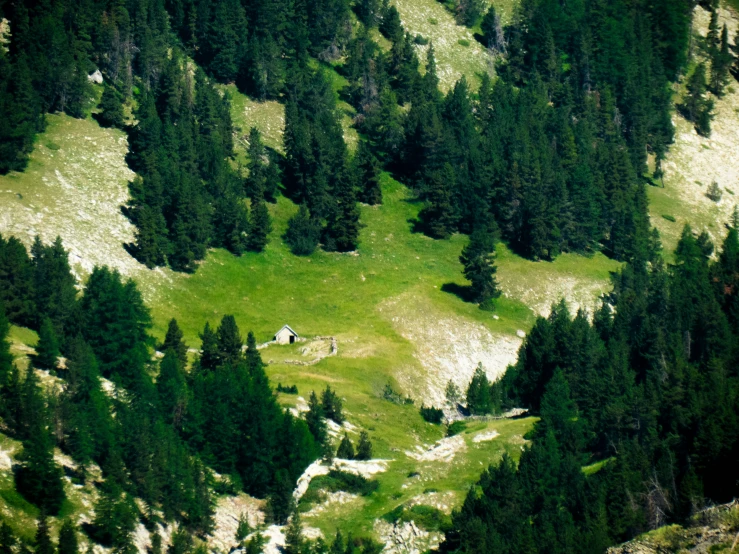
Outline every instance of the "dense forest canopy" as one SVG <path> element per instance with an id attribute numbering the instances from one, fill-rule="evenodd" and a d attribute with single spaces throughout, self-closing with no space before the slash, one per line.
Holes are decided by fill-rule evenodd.
<path id="1" fill-rule="evenodd" d="M 646 187 L 662 173 L 661 164 L 673 139 L 673 84 L 688 72 L 686 97 L 677 108 L 701 134 L 709 135 L 713 98 L 722 96 L 734 61 L 726 29 L 719 29 L 714 1 L 707 49 L 710 66 L 690 63 L 692 0 L 522 0 L 506 28 L 495 11 L 473 1 L 455 3 L 458 22 L 481 26 L 481 40 L 496 57 L 496 78 L 481 74 L 479 87 L 463 78 L 445 94 L 440 91 L 433 43 L 420 61 L 416 39 L 404 31 L 396 7 L 376 0 L 62 0 L 0 1 L 0 16 L 9 21 L 9 43 L 0 49 L 0 172 L 23 171 L 49 111 L 95 119 L 128 134 L 128 164 L 136 173 L 124 212 L 136 227 L 135 241 L 125 247 L 144 265 L 193 272 L 212 246 L 237 254 L 264 251 L 272 228 L 269 206 L 281 194 L 300 206 L 282 237 L 295 255 L 358 249 L 361 226 L 359 203 L 382 204 L 381 172 L 392 172 L 424 204 L 414 228 L 440 241 L 460 232 L 471 236 L 460 257 L 476 304 L 491 310 L 500 294 L 494 262 L 495 242 L 503 239 L 516 253 L 533 260 L 551 260 L 564 252 L 603 253 L 626 264 L 596 314 L 570 313 L 563 302 L 535 324 L 502 380 L 490 384 L 480 370 L 467 391 L 467 408 L 475 415 L 522 407 L 540 417 L 518 466 L 508 457 L 486 471 L 456 513 L 441 552 L 596 552 L 663 523 L 683 521 L 706 501 L 721 502 L 739 494 L 739 242 L 735 220 L 716 253 L 709 237 L 685 227 L 672 264 L 665 263 L 659 236 L 649 223 Z M 224 316 L 216 327 L 204 322 L 199 353 L 192 363 L 176 320 L 160 345 L 151 337 L 151 316 L 135 283 L 106 267 L 95 267 L 80 293 L 62 241 L 33 243 L 30 253 L 18 239 L 0 237 L 0 412 L 5 430 L 24 444 L 16 479 L 18 492 L 41 509 L 36 550 L 49 543 L 46 517 L 60 514 L 65 498 L 61 469 L 52 456 L 56 446 L 76 460 L 82 482 L 96 464 L 104 476 L 95 518 L 85 531 L 98 543 L 129 552 L 135 522 L 177 521 L 183 537 L 207 535 L 213 529 L 214 493 L 243 491 L 267 499 L 270 520 L 284 525 L 293 509 L 292 492 L 299 476 L 317 457 L 333 457 L 325 420 L 343 421 L 341 400 L 332 389 L 313 395 L 304 421 L 278 405 L 252 332 L 245 339 L 232 316 Z M 266 147 L 258 130 L 249 131 L 245 165 L 237 157 L 229 96 L 220 85 L 233 83 L 252 98 L 277 100 L 285 105 L 284 155 Z M 40 336 L 33 367 L 55 371 L 64 386 L 48 394 L 35 371 L 18 371 L 7 341 L 9 323 L 35 329 Z M 353 106 L 359 141 L 353 152 L 344 140 L 340 99 Z M 347 436 L 339 446 L 342 456 L 367 460 L 373 451 L 365 433 L 356 451 Z M 304 552 L 297 513 L 289 521 L 286 551 Z M 339 533 L 330 552 L 375 552 L 372 542 L 344 542 Z M 334 70 L 349 83 L 338 97 L 331 82 Z M 0 544 L 7 553 L 13 535 L 3 526 Z M 440 411 L 422 406 L 426 419 L 440 420 Z M 102 87 L 87 79 L 97 69 L 103 76 Z M 58 548 L 77 538 L 71 526 Z M 374 39 L 376 29 L 386 38 L 387 49 Z M 600 469 L 587 475 L 581 468 L 595 463 Z"/>

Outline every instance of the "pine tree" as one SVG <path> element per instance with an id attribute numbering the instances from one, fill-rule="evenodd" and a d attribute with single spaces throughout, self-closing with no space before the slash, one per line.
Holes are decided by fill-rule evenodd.
<path id="1" fill-rule="evenodd" d="M 493 261 L 494 251 L 489 250 L 492 242 L 480 231 L 475 231 L 472 235 L 469 243 L 463 250 L 459 260 L 463 265 L 463 274 L 471 283 L 472 296 L 474 301 L 479 304 L 481 309 L 494 310 L 493 300 L 499 297 L 501 293 L 495 278 L 496 268 Z"/>
<path id="2" fill-rule="evenodd" d="M 16 474 L 16 488 L 26 499 L 35 504 L 46 514 L 56 515 L 65 499 L 65 495 L 61 468 L 54 461 L 54 444 L 52 435 L 48 425 L 48 412 L 44 398 L 34 371 L 29 371 L 23 385 L 23 422 L 27 430 L 24 434 L 25 438 L 23 442 L 22 465 Z"/>
<path id="3" fill-rule="evenodd" d="M 15 548 L 18 541 L 13 532 L 11 527 L 4 521 L 0 525 L 0 554 L 15 554 Z"/>
<path id="4" fill-rule="evenodd" d="M 455 186 L 455 176 L 451 165 L 447 163 L 442 170 L 433 172 L 427 185 L 428 206 L 420 212 L 419 217 L 425 226 L 429 235 L 439 239 L 446 239 L 454 232 L 457 221 L 456 211 L 453 205 L 451 192 Z"/>
<path id="5" fill-rule="evenodd" d="M 188 348 L 183 339 L 184 336 L 175 318 L 172 318 L 169 323 L 166 335 L 164 341 L 157 347 L 160 352 L 166 353 L 167 350 L 172 349 L 176 354 L 181 368 L 186 368 L 187 364 L 187 354 Z"/>
<path id="6" fill-rule="evenodd" d="M 290 247 L 293 254 L 303 256 L 307 256 L 313 253 L 318 244 L 320 236 L 320 225 L 318 221 L 311 217 L 306 204 L 301 204 L 297 213 L 288 222 L 288 226 L 284 237 L 285 241 Z"/>
<path id="7" fill-rule="evenodd" d="M 48 521 L 46 514 L 43 511 L 39 516 L 37 523 L 37 528 L 35 536 L 35 554 L 56 554 L 56 550 L 53 543 L 50 535 L 50 531 Z"/>
<path id="8" fill-rule="evenodd" d="M 272 229 L 271 218 L 265 202 L 262 198 L 253 203 L 250 216 L 249 232 L 246 241 L 246 246 L 248 250 L 255 252 L 262 252 L 268 242 L 268 236 Z"/>
<path id="9" fill-rule="evenodd" d="M 372 458 L 373 451 L 372 444 L 366 431 L 362 431 L 360 434 L 360 438 L 357 447 L 356 452 L 355 459 L 360 460 L 368 460 Z"/>
<path id="10" fill-rule="evenodd" d="M 729 79 L 729 71 L 733 62 L 733 58 L 730 51 L 728 32 L 728 28 L 724 24 L 721 35 L 720 47 L 715 49 L 711 54 L 710 88 L 713 93 L 720 97 L 724 95 L 724 91 Z"/>
<path id="11" fill-rule="evenodd" d="M 34 364 L 39 368 L 52 370 L 57 368 L 59 355 L 60 355 L 58 342 L 56 336 L 53 325 L 50 319 L 47 316 L 42 322 L 39 331 L 39 340 L 36 349 L 37 354 L 34 360 Z"/>
<path id="12" fill-rule="evenodd" d="M 213 370 L 219 365 L 219 360 L 218 339 L 216 333 L 213 331 L 208 322 L 206 322 L 203 332 L 199 336 L 201 340 L 201 353 L 199 363 L 201 368 L 209 370 Z"/>
<path id="13" fill-rule="evenodd" d="M 14 368 L 13 360 L 13 356 L 10 350 L 10 344 L 8 337 L 10 330 L 10 324 L 6 316 L 3 303 L 0 300 L 0 393 L 0 397 L 4 398 L 4 389 L 8 383 L 9 379 Z M 5 409 L 0 409 L 0 415 L 6 417 Z"/>
<path id="14" fill-rule="evenodd" d="M 156 385 L 160 405 L 166 422 L 172 424 L 175 428 L 179 428 L 184 417 L 187 398 L 187 392 L 186 377 L 177 357 L 176 352 L 171 348 L 166 351 L 160 365 L 160 370 Z"/>
<path id="15" fill-rule="evenodd" d="M 224 315 L 216 333 L 217 338 L 218 358 L 219 364 L 234 364 L 241 359 L 242 353 L 243 340 L 233 315 Z"/>
<path id="16" fill-rule="evenodd" d="M 311 433 L 318 444 L 324 444 L 328 438 L 327 429 L 323 408 L 320 404 L 317 396 L 314 391 L 312 391 L 309 400 L 309 408 L 305 420 Z"/>
<path id="17" fill-rule="evenodd" d="M 360 142 L 354 162 L 357 187 L 360 192 L 358 196 L 358 201 L 371 205 L 377 205 L 382 203 L 382 192 L 380 184 L 381 166 L 379 162 L 370 149 L 368 144 L 364 141 Z"/>
<path id="18" fill-rule="evenodd" d="M 16 238 L 11 236 L 6 241 L 0 234 L 0 303 L 4 304 L 7 318 L 12 322 L 21 326 L 32 327 L 36 325 L 36 311 L 33 288 L 34 284 L 33 269 L 26 247 Z"/>
<path id="19" fill-rule="evenodd" d="M 468 387 L 466 395 L 467 407 L 470 412 L 475 415 L 482 415 L 491 413 L 493 407 L 490 394 L 490 384 L 481 363 L 479 363 L 475 371 L 472 379 Z"/>
<path id="20" fill-rule="evenodd" d="M 268 187 L 267 180 L 267 155 L 266 150 L 262 142 L 261 134 L 256 127 L 252 127 L 249 133 L 248 143 L 249 143 L 247 154 L 249 159 L 247 167 L 249 172 L 245 184 L 246 193 L 253 203 L 265 198 L 265 193 Z"/>
<path id="21" fill-rule="evenodd" d="M 346 433 L 344 433 L 344 436 L 341 441 L 336 453 L 336 457 L 341 459 L 345 459 L 349 460 L 354 459 L 355 455 L 354 448 L 351 441 Z"/>
<path id="22" fill-rule="evenodd" d="M 115 127 L 120 129 L 124 129 L 125 123 L 122 100 L 117 90 L 112 85 L 105 83 L 104 90 L 101 98 L 100 107 L 101 110 L 99 118 L 101 125 L 105 127 Z"/>
<path id="23" fill-rule="evenodd" d="M 304 554 L 304 546 L 305 540 L 303 536 L 301 522 L 299 513 L 296 509 L 290 517 L 290 519 L 285 532 L 285 541 L 284 554 Z"/>
<path id="24" fill-rule="evenodd" d="M 344 422 L 342 407 L 343 404 L 341 398 L 327 385 L 326 389 L 322 392 L 321 401 L 324 417 L 331 420 L 340 425 Z"/>
<path id="25" fill-rule="evenodd" d="M 359 221 L 360 213 L 357 203 L 356 191 L 351 181 L 343 170 L 341 175 L 335 176 L 333 191 L 333 197 L 336 203 L 328 217 L 323 243 L 326 250 L 331 251 L 346 252 L 356 250 L 358 246 L 359 232 L 361 225 Z"/>
<path id="26" fill-rule="evenodd" d="M 712 113 L 713 107 L 713 101 L 705 98 L 706 88 L 706 69 L 703 63 L 697 65 L 694 72 L 688 79 L 686 87 L 687 91 L 687 95 L 683 102 L 680 106 L 681 110 L 687 119 L 694 123 L 697 132 L 704 136 L 710 136 L 710 122 L 713 117 Z"/>
<path id="27" fill-rule="evenodd" d="M 63 524 L 59 532 L 58 547 L 58 554 L 78 554 L 79 550 L 77 532 L 75 525 L 70 519 L 66 519 Z"/>
<path id="28" fill-rule="evenodd" d="M 446 387 L 445 392 L 445 396 L 447 403 L 456 409 L 457 405 L 461 398 L 461 393 L 459 389 L 455 383 L 450 379 Z"/>

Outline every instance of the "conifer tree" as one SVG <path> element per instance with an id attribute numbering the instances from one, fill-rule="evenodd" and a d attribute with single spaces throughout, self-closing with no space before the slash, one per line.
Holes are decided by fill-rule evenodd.
<path id="1" fill-rule="evenodd" d="M 451 165 L 447 163 L 442 170 L 432 172 L 427 187 L 428 206 L 420 212 L 419 217 L 424 224 L 430 236 L 440 239 L 446 239 L 454 232 L 457 222 L 457 218 L 453 204 L 451 192 L 455 185 L 455 176 Z"/>
<path id="2" fill-rule="evenodd" d="M 481 415 L 491 413 L 493 407 L 490 394 L 490 384 L 481 363 L 479 363 L 475 371 L 467 391 L 466 397 L 468 410 L 475 415 Z"/>
<path id="3" fill-rule="evenodd" d="M 116 89 L 112 85 L 105 83 L 104 90 L 101 98 L 100 107 L 101 111 L 99 120 L 102 126 L 107 127 L 115 127 L 123 130 L 125 123 L 123 106 L 120 95 Z"/>
<path id="4" fill-rule="evenodd" d="M 248 250 L 255 252 L 262 252 L 268 242 L 268 236 L 272 229 L 271 218 L 265 202 L 262 198 L 252 204 L 249 226 L 249 232 L 246 241 L 246 246 Z"/>
<path id="5" fill-rule="evenodd" d="M 6 241 L 0 234 L 0 300 L 4 305 L 7 318 L 18 325 L 28 327 L 36 327 L 36 309 L 34 303 L 34 293 L 33 289 L 34 281 L 32 263 L 25 246 L 15 237 L 9 237 Z"/>
<path id="6" fill-rule="evenodd" d="M 23 423 L 26 428 L 23 444 L 22 465 L 16 474 L 16 489 L 31 502 L 35 504 L 45 513 L 51 515 L 57 514 L 65 498 L 61 468 L 54 461 L 54 441 L 47 422 L 48 414 L 44 398 L 34 371 L 29 371 L 23 385 Z"/>
<path id="7" fill-rule="evenodd" d="M 57 368 L 58 362 L 58 358 L 60 354 L 59 350 L 59 346 L 54 329 L 53 324 L 47 316 L 42 322 L 39 331 L 39 340 L 36 349 L 37 354 L 34 360 L 34 364 L 39 368 L 52 370 Z"/>
<path id="8" fill-rule="evenodd" d="M 333 196 L 336 203 L 332 208 L 327 220 L 323 243 L 326 250 L 331 251 L 346 252 L 356 250 L 358 246 L 359 232 L 361 225 L 359 221 L 360 213 L 357 203 L 356 191 L 351 181 L 343 170 L 341 175 L 336 176 L 333 188 Z"/>
<path id="9" fill-rule="evenodd" d="M 55 554 L 56 550 L 53 543 L 50 535 L 50 531 L 48 521 L 46 514 L 42 511 L 37 520 L 37 528 L 35 536 L 35 554 Z"/>
<path id="10" fill-rule="evenodd" d="M 172 349 L 176 354 L 181 368 L 185 368 L 187 364 L 187 354 L 188 348 L 183 339 L 184 335 L 179 327 L 175 318 L 172 318 L 169 323 L 165 338 L 161 345 L 157 346 L 160 352 L 166 353 L 167 350 Z"/>
<path id="11" fill-rule="evenodd" d="M 298 511 L 296 509 L 290 517 L 290 519 L 285 532 L 285 545 L 284 550 L 285 554 L 303 554 L 305 540 L 303 536 L 301 519 Z"/>
<path id="12" fill-rule="evenodd" d="M 354 448 L 351 441 L 345 432 L 336 453 L 336 457 L 342 459 L 347 459 L 349 460 L 354 459 L 355 455 Z"/>
<path id="13" fill-rule="evenodd" d="M 354 162 L 357 187 L 359 191 L 358 200 L 366 204 L 375 205 L 382 203 L 382 193 L 380 182 L 381 167 L 379 162 L 370 149 L 368 144 L 364 141 L 360 142 Z"/>
<path id="14" fill-rule="evenodd" d="M 721 35 L 720 46 L 713 51 L 711 55 L 710 86 L 710 90 L 719 97 L 723 96 L 725 88 L 728 82 L 730 68 L 733 62 L 733 58 L 730 51 L 728 32 L 728 28 L 724 24 Z"/>
<path id="15" fill-rule="evenodd" d="M 343 404 L 341 398 L 327 385 L 326 389 L 323 392 L 321 398 L 321 403 L 325 419 L 330 419 L 340 425 L 344 422 L 342 407 Z"/>
<path id="16" fill-rule="evenodd" d="M 15 548 L 18 541 L 13 532 L 11 527 L 4 521 L 0 525 L 0 554 L 13 554 L 16 552 Z"/>
<path id="17" fill-rule="evenodd" d="M 323 408 L 319 402 L 318 398 L 314 391 L 312 391 L 308 401 L 309 408 L 305 419 L 309 429 L 317 444 L 324 444 L 328 438 L 327 429 Z"/>
<path id="18" fill-rule="evenodd" d="M 360 438 L 358 443 L 356 452 L 355 459 L 360 460 L 368 460 L 372 458 L 372 445 L 367 432 L 363 430 L 360 434 Z"/>
<path id="19" fill-rule="evenodd" d="M 183 418 L 187 399 L 187 388 L 185 375 L 176 353 L 173 349 L 168 348 L 160 364 L 160 370 L 156 385 L 160 405 L 166 422 L 172 424 L 175 428 L 179 428 Z"/>
<path id="20" fill-rule="evenodd" d="M 218 338 L 215 331 L 214 332 L 207 321 L 203 331 L 199 336 L 201 340 L 201 353 L 199 361 L 201 368 L 209 370 L 214 370 L 218 365 L 219 361 Z"/>
<path id="21" fill-rule="evenodd" d="M 234 364 L 241 359 L 242 353 L 243 340 L 233 315 L 224 315 L 216 333 L 217 338 L 218 358 L 220 364 L 228 363 Z"/>
<path id="22" fill-rule="evenodd" d="M 706 88 L 706 70 L 705 65 L 701 63 L 696 68 L 693 73 L 689 78 L 686 86 L 687 90 L 687 96 L 681 106 L 680 106 L 687 119 L 694 123 L 697 132 L 703 136 L 710 136 L 710 123 L 713 116 L 712 112 L 713 108 L 713 101 L 705 98 Z"/>
<path id="23" fill-rule="evenodd" d="M 71 519 L 66 519 L 63 524 L 59 532 L 58 547 L 58 554 L 79 554 L 79 549 L 77 531 L 75 526 Z"/>
<path id="24" fill-rule="evenodd" d="M 14 368 L 13 359 L 10 349 L 10 344 L 8 337 L 10 330 L 10 324 L 6 316 L 3 303 L 0 300 L 0 394 L 4 394 L 6 386 Z M 0 415 L 6 416 L 4 409 Z"/>
<path id="25" fill-rule="evenodd" d="M 265 193 L 268 187 L 267 180 L 267 154 L 262 140 L 260 131 L 256 127 L 252 127 L 250 131 L 248 140 L 249 144 L 247 154 L 249 159 L 247 167 L 249 172 L 245 184 L 246 193 L 253 203 L 261 199 L 265 199 Z"/>
<path id="26" fill-rule="evenodd" d="M 464 276 L 471 282 L 471 288 L 474 301 L 479 304 L 481 309 L 494 310 L 493 300 L 501 295 L 495 276 L 497 269 L 493 263 L 494 251 L 490 251 L 492 241 L 488 240 L 483 231 L 474 231 L 469 242 L 464 248 L 460 257 L 460 261 L 463 265 Z"/>
<path id="27" fill-rule="evenodd" d="M 318 244 L 320 236 L 320 224 L 316 219 L 312 218 L 306 205 L 302 203 L 298 211 L 288 222 L 287 230 L 284 237 L 285 241 L 290 247 L 293 254 L 303 256 L 307 256 L 313 253 Z"/>

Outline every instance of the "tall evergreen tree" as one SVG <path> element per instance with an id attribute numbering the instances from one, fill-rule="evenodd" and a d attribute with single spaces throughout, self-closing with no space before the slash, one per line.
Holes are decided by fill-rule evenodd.
<path id="1" fill-rule="evenodd" d="M 59 532 L 58 547 L 58 554 L 79 554 L 79 546 L 76 527 L 70 519 L 66 519 L 62 525 Z"/>
<path id="2" fill-rule="evenodd" d="M 39 340 L 36 349 L 37 353 L 33 363 L 39 368 L 52 370 L 57 368 L 58 364 L 58 358 L 60 354 L 58 341 L 51 321 L 48 317 L 43 319 L 39 331 Z"/>
<path id="3" fill-rule="evenodd" d="M 249 233 L 246 240 L 247 249 L 254 252 L 262 252 L 268 243 L 268 236 L 272 229 L 271 218 L 265 202 L 262 198 L 252 203 L 249 226 Z"/>
<path id="4" fill-rule="evenodd" d="M 307 256 L 313 253 L 318 245 L 321 231 L 319 222 L 314 218 L 312 218 L 306 204 L 301 204 L 298 211 L 288 222 L 288 226 L 284 238 L 289 247 L 294 255 Z"/>
<path id="5" fill-rule="evenodd" d="M 162 352 L 166 353 L 167 350 L 171 349 L 175 352 L 181 368 L 185 368 L 187 365 L 187 354 L 188 348 L 183 339 L 184 335 L 174 317 L 169 322 L 164 341 L 159 345 L 157 349 Z"/>
<path id="6" fill-rule="evenodd" d="M 499 297 L 501 293 L 495 278 L 496 268 L 493 261 L 494 253 L 491 242 L 483 231 L 474 231 L 469 242 L 464 248 L 460 257 L 460 261 L 463 265 L 463 274 L 471 283 L 473 299 L 483 309 L 490 310 L 494 309 L 493 300 Z"/>

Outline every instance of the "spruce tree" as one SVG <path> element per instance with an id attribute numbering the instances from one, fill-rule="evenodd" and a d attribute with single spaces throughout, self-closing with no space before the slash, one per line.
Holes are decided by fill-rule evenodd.
<path id="1" fill-rule="evenodd" d="M 361 431 L 360 438 L 358 443 L 356 452 L 355 459 L 364 461 L 368 460 L 372 458 L 372 444 L 366 431 Z"/>
<path id="2" fill-rule="evenodd" d="M 14 369 L 13 356 L 10 350 L 10 344 L 8 337 L 10 330 L 10 324 L 6 316 L 3 303 L 0 300 L 0 393 L 4 394 L 4 390 Z M 4 409 L 0 415 L 5 416 Z"/>
<path id="3" fill-rule="evenodd" d="M 242 352 L 243 340 L 233 315 L 224 315 L 216 333 L 217 338 L 218 358 L 219 364 L 234 364 L 240 360 L 242 356 Z"/>
<path id="4" fill-rule="evenodd" d="M 56 369 L 58 365 L 58 359 L 60 354 L 58 340 L 57 340 L 53 325 L 50 319 L 47 316 L 42 322 L 39 331 L 39 340 L 36 349 L 36 356 L 33 363 L 39 368 L 51 370 Z"/>
<path id="5" fill-rule="evenodd" d="M 711 91 L 719 97 L 723 96 L 725 88 L 729 79 L 729 71 L 733 62 L 733 58 L 730 51 L 728 32 L 728 28 L 724 24 L 721 35 L 720 47 L 715 49 L 711 55 L 710 86 Z"/>
<path id="6" fill-rule="evenodd" d="M 215 331 L 214 332 L 207 321 L 203 331 L 199 336 L 201 340 L 201 352 L 199 362 L 200 367 L 207 370 L 213 370 L 219 365 L 218 338 Z"/>
<path id="7" fill-rule="evenodd" d="M 23 422 L 26 429 L 24 434 L 23 449 L 21 456 L 22 465 L 16 474 L 16 488 L 26 499 L 35 504 L 46 514 L 56 515 L 65 499 L 62 471 L 54 459 L 54 442 L 48 419 L 48 412 L 43 395 L 34 371 L 29 371 L 23 385 Z"/>
<path id="8" fill-rule="evenodd" d="M 483 310 L 494 310 L 493 300 L 501 295 L 495 276 L 497 269 L 494 264 L 494 251 L 490 250 L 492 241 L 481 231 L 477 231 L 472 234 L 469 244 L 464 247 L 459 261 L 463 264 L 463 274 L 471 283 L 472 298 Z"/>
<path id="9" fill-rule="evenodd" d="M 688 79 L 686 87 L 687 91 L 687 95 L 680 107 L 683 113 L 687 119 L 694 123 L 697 132 L 703 136 L 710 136 L 710 123 L 713 116 L 712 112 L 713 108 L 713 101 L 704 97 L 707 89 L 706 82 L 706 69 L 704 64 L 700 63 L 696 67 L 693 73 Z"/>
<path id="10" fill-rule="evenodd" d="M 344 422 L 343 411 L 342 409 L 343 405 L 341 398 L 327 385 L 326 389 L 323 392 L 321 398 L 321 403 L 325 419 L 330 419 L 340 425 Z"/>
<path id="11" fill-rule="evenodd" d="M 305 420 L 311 433 L 318 444 L 324 444 L 328 438 L 326 422 L 323 409 L 319 402 L 318 398 L 314 391 L 312 391 L 308 401 L 309 409 L 306 415 Z"/>
<path id="12" fill-rule="evenodd" d="M 168 326 L 164 341 L 158 346 L 158 351 L 165 353 L 168 349 L 172 349 L 176 354 L 181 368 L 185 368 L 187 365 L 187 354 L 188 348 L 183 339 L 184 336 L 175 318 L 172 318 L 169 323 Z"/>
<path id="13" fill-rule="evenodd" d="M 268 243 L 268 236 L 272 229 L 271 218 L 265 202 L 262 198 L 253 203 L 250 216 L 249 229 L 246 244 L 247 249 L 254 252 L 262 252 Z"/>
<path id="14" fill-rule="evenodd" d="M 101 98 L 100 107 L 101 110 L 99 120 L 102 126 L 107 127 L 115 127 L 120 129 L 124 128 L 125 123 L 122 100 L 117 90 L 112 85 L 105 83 L 104 90 Z"/>
<path id="15" fill-rule="evenodd" d="M 369 205 L 377 205 L 382 203 L 382 192 L 380 184 L 381 166 L 375 155 L 371 151 L 369 146 L 364 140 L 360 142 L 354 162 L 357 187 L 359 191 L 358 200 Z"/>
<path id="16" fill-rule="evenodd" d="M 71 519 L 66 519 L 63 524 L 59 532 L 58 547 L 58 554 L 79 554 L 79 547 L 76 527 L 75 526 Z"/>
<path id="17" fill-rule="evenodd" d="M 265 192 L 267 188 L 267 155 L 266 150 L 262 142 L 261 133 L 256 127 L 252 127 L 250 131 L 248 140 L 249 144 L 247 152 L 248 158 L 248 175 L 246 179 L 245 186 L 246 193 L 253 203 L 265 198 Z"/>
<path id="18" fill-rule="evenodd" d="M 165 421 L 178 429 L 184 417 L 187 395 L 186 376 L 174 350 L 170 348 L 166 350 L 164 357 L 160 364 L 160 370 L 156 385 L 159 401 Z"/>
<path id="19" fill-rule="evenodd" d="M 15 548 L 18 541 L 13 532 L 11 527 L 4 520 L 0 526 L 0 554 L 15 554 Z"/>
<path id="20" fill-rule="evenodd" d="M 284 554 L 304 554 L 304 548 L 305 540 L 303 536 L 301 522 L 299 513 L 296 509 L 290 517 L 290 519 L 285 532 L 285 541 Z"/>
<path id="21" fill-rule="evenodd" d="M 356 250 L 358 246 L 359 232 L 361 225 L 359 221 L 360 213 L 357 203 L 356 191 L 351 179 L 350 180 L 343 170 L 341 175 L 335 177 L 334 185 L 332 190 L 335 203 L 330 212 L 325 230 L 323 243 L 326 250 L 331 251 L 346 252 Z"/>
<path id="22" fill-rule="evenodd" d="M 446 239 L 456 230 L 457 216 L 452 200 L 452 191 L 455 185 L 455 176 L 451 165 L 447 163 L 443 169 L 432 173 L 427 184 L 427 191 L 428 205 L 420 212 L 419 217 L 423 223 L 429 235 L 434 238 Z"/>
<path id="23" fill-rule="evenodd" d="M 475 371 L 466 393 L 467 409 L 474 415 L 482 415 L 491 413 L 492 409 L 492 402 L 490 394 L 490 384 L 481 363 L 479 363 Z"/>
<path id="24" fill-rule="evenodd" d="M 345 432 L 336 453 L 336 457 L 342 459 L 347 459 L 349 460 L 354 459 L 355 455 L 354 448 L 351 441 Z"/>
<path id="25" fill-rule="evenodd" d="M 288 226 L 284 238 L 294 255 L 307 256 L 313 253 L 318 245 L 321 230 L 320 224 L 316 219 L 312 218 L 306 204 L 301 204 L 297 213 L 288 221 Z"/>
<path id="26" fill-rule="evenodd" d="M 56 550 L 51 538 L 48 520 L 46 514 L 42 511 L 37 520 L 37 528 L 34 541 L 35 551 L 34 549 L 35 554 L 56 554 Z"/>

